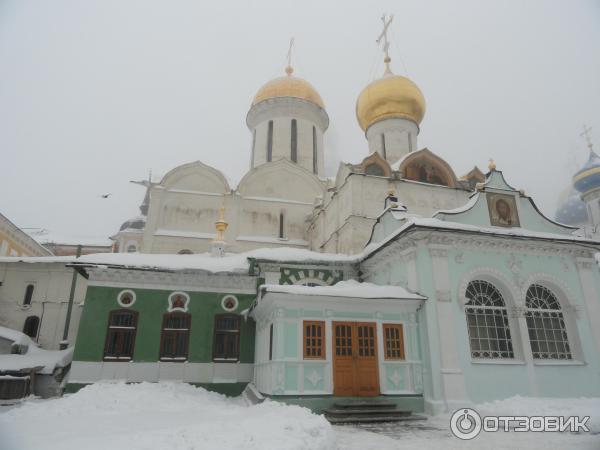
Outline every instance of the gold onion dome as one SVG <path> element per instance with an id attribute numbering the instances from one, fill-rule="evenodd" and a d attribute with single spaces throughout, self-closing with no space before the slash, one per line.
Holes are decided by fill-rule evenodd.
<path id="1" fill-rule="evenodd" d="M 387 69 L 385 75 L 381 78 L 374 81 L 364 88 L 357 99 L 356 108 L 356 116 L 361 127 L 365 132 L 373 123 L 390 118 L 399 118 L 411 120 L 418 125 L 423 119 L 425 112 L 425 100 L 423 94 L 416 84 L 406 77 L 393 74 Z"/>
<path id="2" fill-rule="evenodd" d="M 276 78 L 268 82 L 261 87 L 256 94 L 252 102 L 252 106 L 270 98 L 283 97 L 290 97 L 297 98 L 311 102 L 324 109 L 324 104 L 322 98 L 314 87 L 304 79 L 293 76 L 293 68 L 289 66 L 286 69 L 286 76 Z"/>

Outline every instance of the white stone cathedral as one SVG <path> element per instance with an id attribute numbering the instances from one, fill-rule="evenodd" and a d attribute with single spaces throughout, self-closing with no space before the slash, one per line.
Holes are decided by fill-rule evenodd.
<path id="1" fill-rule="evenodd" d="M 357 119 L 366 136 L 365 159 L 358 164 L 340 163 L 336 178 L 326 178 L 324 171 L 325 135 L 330 122 L 321 94 L 308 82 L 294 75 L 292 66 L 286 67 L 284 76 L 273 79 L 260 88 L 252 101 L 246 120 L 252 139 L 250 169 L 236 186 L 231 186 L 220 171 L 199 161 L 181 165 L 170 171 L 158 183 L 146 182 L 147 192 L 139 216 L 125 222 L 114 238 L 118 252 L 169 253 L 196 253 L 209 251 L 215 236 L 215 225 L 221 206 L 225 206 L 225 219 L 229 224 L 225 237 L 228 252 L 240 252 L 263 247 L 285 246 L 334 253 L 356 253 L 362 251 L 369 239 L 374 222 L 383 209 L 388 195 L 397 196 L 410 213 L 430 217 L 438 210 L 455 208 L 465 204 L 476 183 L 484 181 L 484 175 L 476 168 L 459 180 L 449 165 L 427 149 L 418 150 L 419 125 L 425 115 L 425 99 L 419 89 L 409 78 L 392 74 L 387 56 L 384 76 L 367 85 L 356 100 Z"/>

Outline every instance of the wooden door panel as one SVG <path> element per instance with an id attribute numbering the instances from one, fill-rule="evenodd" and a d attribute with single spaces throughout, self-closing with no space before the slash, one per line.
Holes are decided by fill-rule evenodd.
<path id="1" fill-rule="evenodd" d="M 332 322 L 333 350 L 333 361 L 334 395 L 343 396 L 375 396 L 379 394 L 378 362 L 377 353 L 376 324 L 372 323 Z"/>
<path id="2" fill-rule="evenodd" d="M 334 322 L 332 325 L 333 346 L 334 382 L 334 395 L 343 396 L 354 396 L 354 371 L 352 345 L 353 345 L 352 324 L 348 323 Z"/>

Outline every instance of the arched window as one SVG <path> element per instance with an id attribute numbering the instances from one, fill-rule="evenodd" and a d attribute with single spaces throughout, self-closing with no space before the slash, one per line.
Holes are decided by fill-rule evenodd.
<path id="1" fill-rule="evenodd" d="M 177 254 L 182 255 L 186 255 L 193 254 L 193 252 L 191 250 L 187 249 L 183 249 L 177 252 L 179 253 Z"/>
<path id="2" fill-rule="evenodd" d="M 229 361 L 234 362 L 239 360 L 240 338 L 240 316 L 236 315 L 216 315 L 214 321 L 213 357 L 214 361 Z"/>
<path id="3" fill-rule="evenodd" d="M 38 316 L 30 316 L 25 319 L 23 329 L 23 333 L 30 337 L 34 339 L 37 337 L 39 327 L 40 319 Z"/>
<path id="4" fill-rule="evenodd" d="M 467 303 L 465 309 L 472 358 L 496 359 L 501 358 L 514 358 L 512 342 L 507 311 L 503 297 L 499 290 L 489 282 L 482 280 L 474 280 L 469 283 L 466 292 Z"/>
<path id="5" fill-rule="evenodd" d="M 137 248 L 135 244 L 131 244 L 127 247 L 126 251 L 129 253 L 132 253 L 137 251 Z"/>
<path id="6" fill-rule="evenodd" d="M 565 323 L 560 304 L 554 293 L 544 286 L 533 284 L 528 289 L 526 296 L 526 308 L 527 306 L 526 318 L 530 343 L 533 356 L 536 359 L 555 359 L 568 360 L 572 359 L 571 349 L 568 341 Z"/>
<path id="7" fill-rule="evenodd" d="M 293 162 L 297 162 L 297 123 L 296 119 L 292 119 L 291 124 L 291 159 Z"/>
<path id="8" fill-rule="evenodd" d="M 25 293 L 23 302 L 23 306 L 27 306 L 31 305 L 34 289 L 34 285 L 32 284 L 28 284 L 30 285 L 27 285 Z"/>
<path id="9" fill-rule="evenodd" d="M 316 129 L 314 125 L 313 128 L 313 143 L 313 173 L 317 175 L 318 161 L 317 142 L 316 133 Z"/>
<path id="10" fill-rule="evenodd" d="M 272 160 L 273 138 L 273 122 L 272 120 L 268 122 L 268 126 L 267 147 L 267 158 L 266 156 L 267 162 L 273 161 Z"/>
<path id="11" fill-rule="evenodd" d="M 121 310 L 114 310 L 109 313 L 108 327 L 104 352 L 104 360 L 131 360 L 133 355 L 138 315 L 137 311 L 119 309 Z"/>
<path id="12" fill-rule="evenodd" d="M 164 314 L 163 318 L 161 339 L 160 356 L 160 360 L 175 361 L 183 361 L 187 360 L 190 328 L 191 322 L 191 315 L 187 313 L 177 312 Z"/>

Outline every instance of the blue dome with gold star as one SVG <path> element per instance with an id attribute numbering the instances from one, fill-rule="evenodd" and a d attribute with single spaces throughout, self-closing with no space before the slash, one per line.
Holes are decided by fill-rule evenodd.
<path id="1" fill-rule="evenodd" d="M 584 166 L 573 176 L 573 183 L 576 189 L 581 193 L 585 193 L 597 188 L 600 188 L 600 157 L 592 150 L 590 150 L 590 157 Z"/>
<path id="2" fill-rule="evenodd" d="M 556 221 L 566 225 L 579 226 L 589 221 L 589 218 L 586 204 L 581 199 L 580 195 L 573 187 L 567 197 L 558 207 L 555 216 Z"/>

